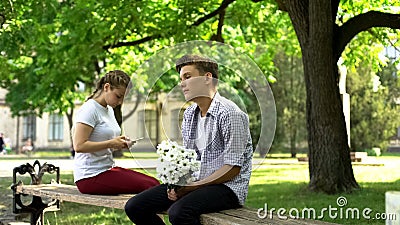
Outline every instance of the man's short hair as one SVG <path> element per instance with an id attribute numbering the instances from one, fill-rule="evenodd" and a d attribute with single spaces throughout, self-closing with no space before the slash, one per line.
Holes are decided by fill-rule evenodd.
<path id="1" fill-rule="evenodd" d="M 186 66 L 187 65 L 193 65 L 202 73 L 209 72 L 211 73 L 213 78 L 214 78 L 215 83 L 215 85 L 218 80 L 218 63 L 215 61 L 209 58 L 204 57 L 197 55 L 185 55 L 176 61 L 176 71 L 179 73 L 182 67 Z"/>

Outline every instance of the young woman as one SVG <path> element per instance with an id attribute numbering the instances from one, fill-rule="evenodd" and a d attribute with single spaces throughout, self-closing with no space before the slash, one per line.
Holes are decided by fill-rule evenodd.
<path id="1" fill-rule="evenodd" d="M 112 155 L 112 151 L 129 147 L 129 138 L 125 136 L 121 135 L 121 130 L 114 116 L 113 108 L 122 104 L 126 90 L 130 85 L 130 77 L 124 72 L 119 70 L 115 70 L 107 73 L 98 81 L 96 89 L 78 111 L 74 122 L 73 135 L 73 145 L 76 152 L 74 159 L 74 180 L 80 192 L 87 194 L 101 194 L 105 195 L 124 194 L 136 194 L 159 184 L 159 181 L 154 178 L 132 170 L 119 167 L 116 167 Z"/>

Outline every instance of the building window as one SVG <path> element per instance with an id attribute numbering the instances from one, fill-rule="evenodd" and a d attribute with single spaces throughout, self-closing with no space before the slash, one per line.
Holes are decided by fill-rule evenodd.
<path id="1" fill-rule="evenodd" d="M 139 128 L 139 137 L 144 137 L 148 136 L 151 140 L 152 141 L 157 141 L 157 115 L 155 110 L 141 110 L 143 111 L 139 111 L 138 115 L 139 121 L 138 120 Z"/>
<path id="2" fill-rule="evenodd" d="M 178 142 L 179 143 L 183 142 L 182 141 L 181 127 L 183 119 L 184 108 L 180 109 L 177 109 L 171 110 L 171 128 L 170 139 Z"/>
<path id="3" fill-rule="evenodd" d="M 63 121 L 63 116 L 58 114 L 51 114 L 49 117 L 49 125 L 48 140 L 51 141 L 62 141 L 63 139 L 63 125 L 64 119 Z"/>
<path id="4" fill-rule="evenodd" d="M 32 141 L 36 141 L 36 116 L 32 115 L 28 115 L 30 116 L 23 117 L 23 140 L 28 140 L 26 139 L 31 138 Z"/>

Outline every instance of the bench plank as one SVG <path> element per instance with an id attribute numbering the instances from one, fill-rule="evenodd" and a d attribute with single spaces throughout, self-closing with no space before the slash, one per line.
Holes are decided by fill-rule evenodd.
<path id="1" fill-rule="evenodd" d="M 125 204 L 133 195 L 92 195 L 80 193 L 76 186 L 71 185 L 59 184 L 22 185 L 24 184 L 16 186 L 16 193 L 37 196 L 47 198 L 56 199 L 61 201 L 65 201 L 98 206 L 114 208 L 120 209 L 124 209 Z M 332 223 L 314 220 L 298 219 L 297 220 L 289 218 L 286 220 L 279 219 L 275 214 L 272 219 L 268 216 L 265 218 L 259 218 L 256 210 L 244 207 L 236 209 L 226 210 L 214 213 L 204 214 L 201 215 L 201 221 L 203 225 L 240 225 L 244 224 L 249 225 L 314 225 L 328 225 Z"/>
<path id="2" fill-rule="evenodd" d="M 37 196 L 42 197 L 46 197 L 63 201 L 74 202 L 84 204 L 113 208 L 124 209 L 125 203 L 134 195 L 94 195 L 84 194 L 80 193 L 76 186 L 61 184 L 42 184 L 38 185 L 20 185 L 16 187 L 16 192 L 18 193 Z"/>

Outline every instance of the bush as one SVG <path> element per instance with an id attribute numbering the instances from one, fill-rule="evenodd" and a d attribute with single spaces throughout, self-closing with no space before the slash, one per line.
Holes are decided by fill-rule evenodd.
<path id="1" fill-rule="evenodd" d="M 371 149 L 367 149 L 364 151 L 368 153 L 366 154 L 369 156 L 380 156 L 381 154 L 381 149 L 376 147 L 375 147 Z"/>

